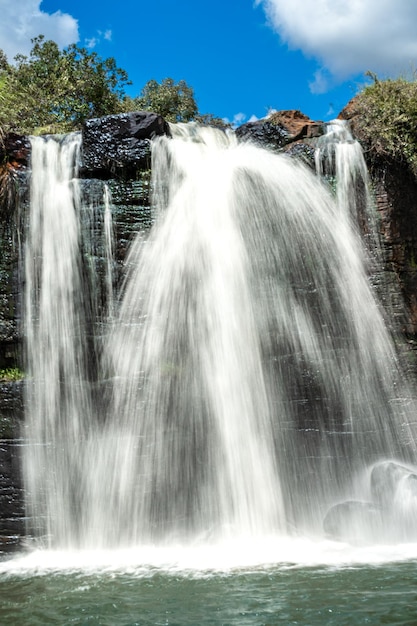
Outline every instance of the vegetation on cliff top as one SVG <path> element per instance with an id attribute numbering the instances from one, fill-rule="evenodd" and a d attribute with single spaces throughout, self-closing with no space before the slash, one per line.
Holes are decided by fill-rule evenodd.
<path id="1" fill-rule="evenodd" d="M 365 87 L 354 99 L 350 106 L 354 119 L 354 130 L 364 144 L 375 156 L 390 157 L 403 162 L 408 165 L 413 173 L 417 176 L 417 81 L 409 81 L 403 78 L 391 79 L 380 81 L 375 74 L 368 71 L 367 75 L 373 79 L 373 83 Z"/>
<path id="2" fill-rule="evenodd" d="M 183 80 L 176 82 L 169 77 L 159 83 L 154 80 L 148 81 L 136 97 L 127 96 L 125 89 L 130 83 L 127 73 L 117 66 L 114 58 L 102 59 L 96 53 L 72 44 L 61 51 L 55 42 L 47 40 L 41 35 L 32 40 L 33 46 L 29 56 L 17 55 L 13 64 L 9 63 L 4 53 L 0 49 L 0 129 L 26 134 L 61 133 L 80 129 L 86 119 L 117 113 L 139 110 L 148 110 L 161 114 L 169 122 L 192 121 L 225 127 L 224 121 L 210 114 L 203 115 L 199 113 L 193 89 Z M 354 99 L 348 108 L 350 117 L 354 116 L 354 131 L 374 155 L 392 157 L 409 165 L 412 171 L 417 175 L 417 82 L 400 78 L 381 81 L 372 73 L 367 74 L 373 78 L 373 83 L 365 87 Z M 0 180 L 0 187 L 4 188 L 4 181 Z"/>
<path id="3" fill-rule="evenodd" d="M 0 53 L 0 126 L 23 133 L 65 132 L 79 128 L 85 119 L 112 113 L 119 109 L 125 95 L 124 88 L 129 83 L 127 73 L 118 67 L 113 58 L 103 60 L 95 53 L 71 44 L 61 52 L 55 42 L 45 40 L 42 35 L 32 40 L 33 46 L 29 57 L 17 54 L 14 65 L 9 64 L 3 52 Z"/>
<path id="4" fill-rule="evenodd" d="M 170 122 L 197 120 L 204 123 L 218 124 L 223 122 L 211 115 L 200 115 L 192 88 L 183 80 L 176 82 L 168 77 L 160 83 L 154 80 L 149 81 L 138 96 L 132 98 L 126 95 L 125 89 L 130 83 L 126 71 L 118 67 L 114 58 L 101 59 L 97 54 L 73 44 L 62 50 L 54 43 L 41 35 L 32 40 L 33 46 L 29 56 L 16 55 L 13 65 L 9 63 L 4 53 L 0 49 L 0 128 L 27 134 L 64 133 L 79 129 L 86 119 L 135 110 L 150 110 L 164 116 Z"/>

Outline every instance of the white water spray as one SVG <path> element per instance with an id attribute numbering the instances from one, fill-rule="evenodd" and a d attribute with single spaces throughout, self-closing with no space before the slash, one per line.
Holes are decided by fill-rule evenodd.
<path id="1" fill-rule="evenodd" d="M 80 243 L 79 194 L 74 171 L 81 138 L 77 136 L 61 141 L 32 138 L 32 174 L 29 224 L 25 247 L 25 328 L 27 345 L 28 373 L 26 406 L 28 417 L 26 426 L 29 445 L 24 456 L 24 468 L 29 514 L 46 534 L 64 538 L 69 531 L 70 520 L 60 513 L 78 498 L 76 493 L 83 481 L 83 469 L 80 465 L 79 451 L 91 411 L 90 401 L 85 385 L 86 373 L 85 310 L 81 278 Z"/>
<path id="2" fill-rule="evenodd" d="M 67 145 L 34 140 L 32 210 L 26 251 L 29 382 L 28 423 L 30 441 L 25 466 L 31 512 L 51 539 L 51 544 L 66 547 L 119 547 L 153 542 L 218 541 L 241 537 L 254 541 L 267 536 L 318 530 L 328 505 L 346 495 L 356 473 L 383 458 L 409 456 L 414 452 L 404 385 L 395 352 L 365 275 L 366 256 L 350 215 L 342 214 L 326 188 L 303 166 L 208 129 L 178 127 L 174 139 L 160 138 L 153 143 L 153 184 L 159 217 L 148 238 L 138 235 L 126 263 L 127 273 L 113 330 L 108 337 L 96 383 L 107 380 L 100 407 L 92 401 L 86 355 L 88 351 L 87 312 L 82 281 L 77 194 L 71 195 L 73 158 L 67 159 L 66 175 L 56 173 L 44 155 L 54 150 L 54 164 Z M 55 202 L 57 195 L 65 206 L 57 214 Z M 61 229 L 62 213 L 71 225 Z M 57 193 L 55 178 L 64 179 Z"/>

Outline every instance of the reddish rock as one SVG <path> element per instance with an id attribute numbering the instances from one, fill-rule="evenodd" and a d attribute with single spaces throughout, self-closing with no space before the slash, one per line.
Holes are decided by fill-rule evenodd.
<path id="1" fill-rule="evenodd" d="M 282 110 L 274 113 L 266 118 L 244 124 L 235 130 L 239 140 L 252 142 L 265 148 L 275 151 L 284 151 L 291 156 L 301 159 L 308 165 L 314 168 L 314 144 L 314 139 L 324 134 L 324 126 L 322 122 L 313 121 L 298 110 Z"/>
<path id="2" fill-rule="evenodd" d="M 358 113 L 357 110 L 357 103 L 358 97 L 356 96 L 350 100 L 346 106 L 342 110 L 337 117 L 339 119 L 348 121 L 353 119 Z"/>
<path id="3" fill-rule="evenodd" d="M 275 112 L 268 118 L 271 123 L 281 125 L 287 132 L 291 142 L 297 141 L 303 139 L 320 137 L 323 133 L 323 123 L 320 121 L 314 121 L 298 110 L 285 110 Z"/>
<path id="4" fill-rule="evenodd" d="M 7 163 L 9 168 L 17 169 L 27 166 L 30 158 L 31 145 L 28 137 L 14 133 L 9 133 L 4 136 L 2 143 L 0 141 L 0 163 Z"/>

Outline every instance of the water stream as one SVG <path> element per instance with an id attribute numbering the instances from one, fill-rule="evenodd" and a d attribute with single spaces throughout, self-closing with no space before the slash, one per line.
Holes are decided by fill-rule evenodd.
<path id="1" fill-rule="evenodd" d="M 212 129 L 178 125 L 173 130 L 174 139 L 158 138 L 153 144 L 154 226 L 146 236 L 140 232 L 131 244 L 122 287 L 115 291 L 111 199 L 106 186 L 91 207 L 83 205 L 77 177 L 81 136 L 33 138 L 31 204 L 25 243 L 25 327 L 28 368 L 24 468 L 31 549 L 22 559 L 23 571 L 51 561 L 50 569 L 87 567 L 87 563 L 103 571 L 118 562 L 122 568 L 150 567 L 202 571 L 292 563 L 302 566 L 388 561 L 412 557 L 416 538 L 417 489 L 414 404 L 370 277 L 381 257 L 376 224 L 361 152 L 343 126 L 331 125 L 317 152 L 318 175 L 284 155 L 273 154 Z M 100 279 L 96 260 L 98 247 L 102 258 Z"/>

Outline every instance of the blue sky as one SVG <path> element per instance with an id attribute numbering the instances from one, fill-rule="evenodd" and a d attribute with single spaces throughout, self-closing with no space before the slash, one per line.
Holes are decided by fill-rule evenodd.
<path id="1" fill-rule="evenodd" d="M 266 116 L 270 109 L 299 109 L 312 118 L 326 120 L 335 116 L 365 83 L 364 72 L 369 69 L 383 77 L 409 74 L 417 65 L 417 0 L 212 0 L 208 2 L 192 0 L 83 0 L 1 0 L 0 45 L 11 61 L 17 52 L 29 53 L 31 38 L 41 33 L 63 46 L 73 42 L 89 47 L 103 57 L 115 56 L 118 66 L 126 70 L 133 84 L 128 90 L 129 95 L 137 95 L 149 79 L 161 80 L 166 77 L 186 80 L 194 89 L 200 112 L 211 113 L 238 123 Z"/>

